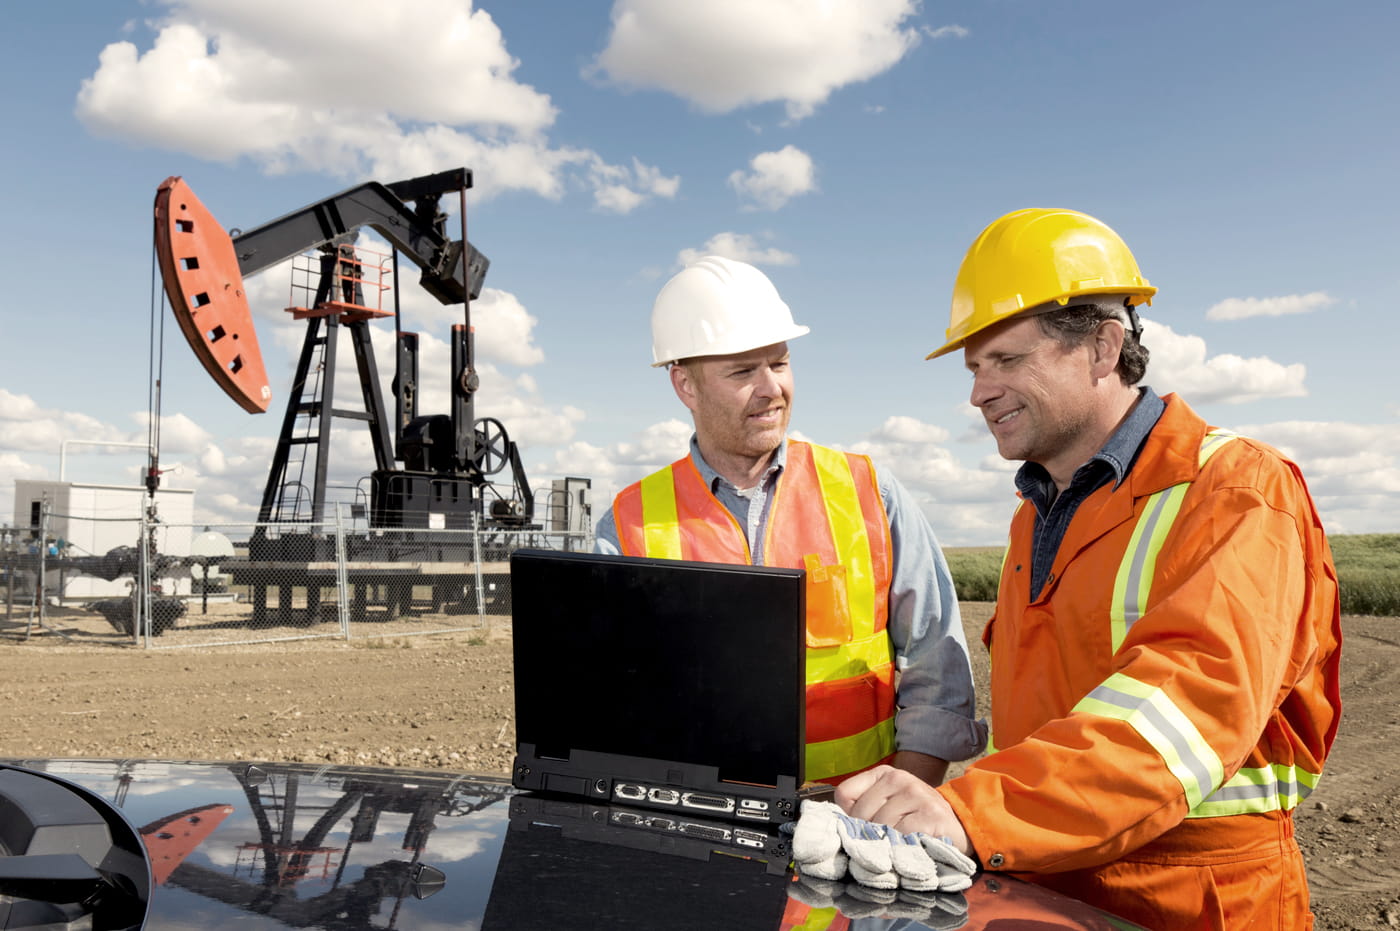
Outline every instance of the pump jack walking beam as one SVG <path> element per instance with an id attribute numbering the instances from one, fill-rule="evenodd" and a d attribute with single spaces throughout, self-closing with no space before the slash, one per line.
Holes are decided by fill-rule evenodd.
<path id="1" fill-rule="evenodd" d="M 471 171 L 461 168 L 391 184 L 368 182 L 231 237 L 179 176 L 171 176 L 159 187 L 155 202 L 155 245 L 168 297 L 185 337 L 208 372 L 233 400 L 250 413 L 266 412 L 271 395 L 242 280 L 295 255 L 333 242 L 366 225 L 378 231 L 423 270 L 419 282 L 443 304 L 462 303 L 478 296 L 490 261 L 468 242 L 451 240 L 445 233 L 446 216 L 437 209 L 443 193 L 466 191 L 472 184 Z"/>

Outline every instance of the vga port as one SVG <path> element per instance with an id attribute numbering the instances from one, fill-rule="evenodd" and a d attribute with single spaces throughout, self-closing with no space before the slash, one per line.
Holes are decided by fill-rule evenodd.
<path id="1" fill-rule="evenodd" d="M 645 823 L 650 828 L 666 831 L 670 831 L 676 829 L 676 822 L 672 819 L 661 817 L 653 817 L 646 818 Z"/>
<path id="2" fill-rule="evenodd" d="M 676 790 L 661 788 L 651 788 L 647 794 L 647 797 L 651 802 L 663 804 L 674 805 L 680 803 L 680 793 Z"/>

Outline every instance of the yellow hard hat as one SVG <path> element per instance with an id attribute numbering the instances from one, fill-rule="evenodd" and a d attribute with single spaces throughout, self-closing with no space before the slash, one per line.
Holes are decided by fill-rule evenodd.
<path id="1" fill-rule="evenodd" d="M 949 324 L 943 345 L 925 357 L 929 360 L 960 348 L 969 336 L 1029 309 L 1052 302 L 1065 306 L 1077 296 L 1100 294 L 1128 295 L 1130 304 L 1148 303 L 1157 290 L 1143 277 L 1130 250 L 1116 232 L 1097 219 L 1073 210 L 1033 208 L 1010 212 L 990 224 L 972 244 L 962 262 L 954 286 Z"/>

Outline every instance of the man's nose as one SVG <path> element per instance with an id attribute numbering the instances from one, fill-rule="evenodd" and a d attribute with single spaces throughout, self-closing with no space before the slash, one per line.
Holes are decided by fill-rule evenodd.
<path id="1" fill-rule="evenodd" d="M 759 372 L 759 378 L 756 386 L 759 394 L 764 397 L 779 397 L 782 393 L 782 382 L 777 372 L 770 367 L 762 367 Z"/>
<path id="2" fill-rule="evenodd" d="M 979 372 L 973 374 L 973 382 L 970 394 L 970 403 L 975 407 L 980 408 L 990 401 L 1000 396 L 1002 389 L 995 379 L 986 373 Z"/>

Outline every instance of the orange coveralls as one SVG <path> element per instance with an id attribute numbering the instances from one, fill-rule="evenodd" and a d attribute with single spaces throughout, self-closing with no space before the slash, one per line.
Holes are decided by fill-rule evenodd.
<path id="1" fill-rule="evenodd" d="M 939 789 L 955 810 L 985 868 L 1011 871 L 1150 928 L 1311 928 L 1305 873 L 1293 834 L 1291 810 L 1315 787 L 1339 721 L 1340 616 L 1335 568 L 1318 516 L 1297 467 L 1266 445 L 1209 428 L 1183 401 L 1168 394 L 1164 411 L 1123 483 L 1093 491 L 1072 518 L 1040 597 L 1030 602 L 1031 548 L 1036 508 L 1023 501 L 1013 518 L 995 614 L 983 633 L 992 658 L 992 753 Z"/>

